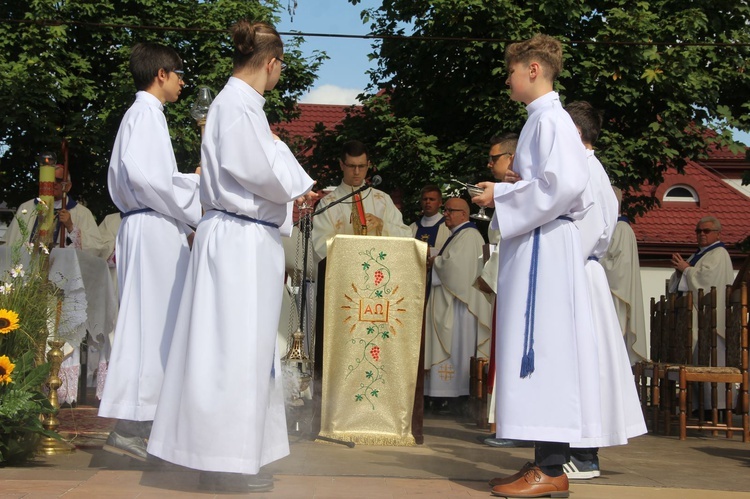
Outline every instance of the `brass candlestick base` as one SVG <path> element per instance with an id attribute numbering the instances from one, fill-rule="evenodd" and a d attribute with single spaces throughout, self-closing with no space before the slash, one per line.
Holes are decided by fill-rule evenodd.
<path id="1" fill-rule="evenodd" d="M 55 411 L 45 417 L 42 425 L 46 430 L 55 432 L 59 425 L 59 421 L 56 416 L 59 410 L 59 404 L 57 391 L 63 383 L 58 375 L 63 358 L 62 348 L 65 342 L 57 340 L 50 340 L 48 343 L 51 348 L 47 354 L 47 359 L 50 365 L 50 372 L 47 384 L 49 391 L 48 399 Z M 40 442 L 38 453 L 45 455 L 67 454 L 76 451 L 74 446 L 62 440 L 50 437 L 43 437 Z"/>

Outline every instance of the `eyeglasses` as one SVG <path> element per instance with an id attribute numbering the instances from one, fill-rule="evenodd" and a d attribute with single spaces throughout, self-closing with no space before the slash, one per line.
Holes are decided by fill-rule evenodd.
<path id="1" fill-rule="evenodd" d="M 58 184 L 64 184 L 68 183 L 63 179 L 65 178 L 57 178 L 56 176 L 55 181 L 55 183 Z"/>
<path id="2" fill-rule="evenodd" d="M 695 230 L 695 233 L 698 234 L 703 233 L 701 234 L 707 235 L 714 231 L 718 232 L 718 229 L 710 229 L 706 228 L 700 229 L 700 228 Z"/>
<path id="3" fill-rule="evenodd" d="M 463 212 L 465 211 L 461 209 L 443 208 L 442 211 L 444 213 L 452 213 L 459 212 Z"/>
<path id="4" fill-rule="evenodd" d="M 172 72 L 176 74 L 180 82 L 184 81 L 184 71 L 182 70 L 172 70 Z"/>
<path id="5" fill-rule="evenodd" d="M 284 60 L 279 57 L 275 57 L 276 60 L 280 62 L 282 71 L 286 69 L 287 67 L 287 65 Z"/>
<path id="6" fill-rule="evenodd" d="M 500 158 L 506 155 L 511 156 L 513 156 L 513 153 L 505 152 L 494 155 L 489 155 L 488 158 L 489 163 L 492 164 L 496 163 Z"/>
<path id="7" fill-rule="evenodd" d="M 367 169 L 369 166 L 369 164 L 354 164 L 344 163 L 344 165 L 348 168 L 353 170 L 360 169 Z"/>

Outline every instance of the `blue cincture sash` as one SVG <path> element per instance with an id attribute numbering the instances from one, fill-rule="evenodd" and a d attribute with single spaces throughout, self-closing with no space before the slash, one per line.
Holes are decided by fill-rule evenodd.
<path id="1" fill-rule="evenodd" d="M 527 294 L 525 327 L 524 334 L 524 344 L 522 360 L 521 364 L 520 377 L 524 378 L 532 374 L 535 370 L 534 359 L 534 328 L 536 295 L 539 253 L 539 242 L 541 227 L 537 227 L 534 231 L 532 237 L 532 250 L 531 265 L 529 273 L 529 282 Z M 556 219 L 573 222 L 572 218 L 563 214 Z"/>
<path id="2" fill-rule="evenodd" d="M 214 209 L 214 211 L 218 211 L 226 214 L 233 217 L 237 218 L 254 223 L 274 228 L 278 229 L 280 225 L 270 222 L 253 218 L 248 216 L 227 211 L 226 210 Z"/>
<path id="3" fill-rule="evenodd" d="M 121 218 L 122 219 L 126 218 L 126 217 L 140 213 L 144 213 L 156 211 L 151 208 L 140 208 L 142 209 L 137 209 L 126 212 L 120 212 Z"/>

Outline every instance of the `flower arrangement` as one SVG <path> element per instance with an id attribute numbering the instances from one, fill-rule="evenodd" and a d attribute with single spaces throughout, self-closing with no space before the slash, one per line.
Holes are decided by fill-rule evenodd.
<path id="1" fill-rule="evenodd" d="M 44 358 L 45 347 L 48 336 L 48 325 L 54 317 L 57 287 L 47 279 L 48 251 L 44 243 L 36 241 L 33 243 L 21 242 L 13 246 L 10 253 L 10 267 L 0 279 L 0 465 L 27 460 L 34 455 L 40 436 L 59 438 L 55 433 L 43 429 L 41 417 L 55 410 L 41 389 L 49 374 L 49 367 Z M 17 219 L 24 242 L 29 240 L 29 231 L 22 219 Z"/>

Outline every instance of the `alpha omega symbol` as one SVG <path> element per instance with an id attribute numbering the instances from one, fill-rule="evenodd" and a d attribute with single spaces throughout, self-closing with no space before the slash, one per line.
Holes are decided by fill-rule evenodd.
<path id="1" fill-rule="evenodd" d="M 359 321 L 372 322 L 388 322 L 389 308 L 389 301 L 384 299 L 360 298 L 359 311 Z"/>

